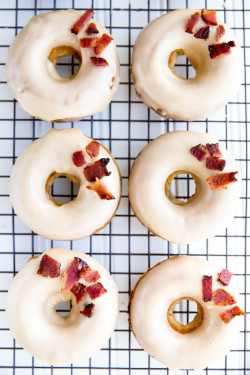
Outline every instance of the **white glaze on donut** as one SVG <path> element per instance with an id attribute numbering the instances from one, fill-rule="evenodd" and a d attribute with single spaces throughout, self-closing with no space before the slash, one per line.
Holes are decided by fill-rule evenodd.
<path id="1" fill-rule="evenodd" d="M 108 61 L 109 67 L 97 67 L 92 64 L 89 56 L 95 56 L 93 48 L 80 48 L 79 38 L 88 37 L 85 31 L 89 23 L 93 22 L 92 18 L 77 36 L 70 31 L 73 25 L 80 17 L 82 13 L 75 10 L 60 10 L 60 11 L 44 13 L 31 18 L 28 24 L 17 36 L 11 46 L 7 66 L 7 79 L 13 95 L 19 102 L 22 108 L 33 116 L 49 121 L 58 120 L 62 121 L 79 119 L 104 110 L 110 102 L 119 85 L 119 61 L 114 40 L 107 46 L 100 56 Z M 57 72 L 53 64 L 49 61 L 48 57 L 52 49 L 62 45 L 70 46 L 80 53 L 82 60 L 82 65 L 77 75 L 72 79 L 63 78 Z M 99 33 L 94 35 L 99 37 L 104 33 L 109 33 L 102 24 L 96 23 Z"/>
<path id="2" fill-rule="evenodd" d="M 129 179 L 129 200 L 134 211 L 139 220 L 153 233 L 165 239 L 178 244 L 185 244 L 213 236 L 225 228 L 233 218 L 237 205 L 241 187 L 241 178 L 239 174 L 235 175 L 238 181 L 229 185 L 227 189 L 222 188 L 213 192 L 205 180 L 210 176 L 220 173 L 206 168 L 205 161 L 200 162 L 191 154 L 190 149 L 199 144 L 214 143 L 219 142 L 210 135 L 188 131 L 179 131 L 165 134 L 159 137 L 146 146 L 134 162 Z M 168 177 L 173 173 L 181 170 L 188 171 L 198 177 L 199 187 L 197 196 L 191 201 L 184 205 L 176 205 L 168 199 L 165 193 L 165 184 Z M 220 144 L 220 149 L 226 162 L 226 166 L 222 173 L 239 171 L 239 168 L 233 158 Z"/>
<path id="3" fill-rule="evenodd" d="M 54 365 L 63 365 L 86 359 L 102 347 L 113 331 L 118 317 L 119 307 L 119 300 L 117 288 L 108 271 L 95 259 L 83 253 L 59 248 L 55 248 L 45 252 L 61 263 L 61 275 L 55 278 L 43 277 L 37 274 L 41 259 L 44 254 L 35 259 L 31 259 L 19 272 L 13 280 L 9 290 L 6 310 L 11 332 L 21 346 L 30 353 L 42 361 Z M 88 296 L 77 305 L 73 295 L 69 292 L 61 292 L 62 282 L 62 274 L 71 262 L 75 256 L 82 259 L 93 269 L 98 270 L 101 276 L 100 281 L 108 292 L 94 300 L 95 308 L 93 315 L 88 318 L 79 313 L 85 304 L 93 302 Z M 60 316 L 55 310 L 57 303 L 72 299 L 72 307 L 70 313 L 65 317 Z M 83 280 L 85 286 L 91 285 Z"/>
<path id="4" fill-rule="evenodd" d="M 44 137 L 37 140 L 28 146 L 18 158 L 13 168 L 10 179 L 10 198 L 16 213 L 24 223 L 34 231 L 47 238 L 58 240 L 72 240 L 89 236 L 108 224 L 118 208 L 121 194 L 121 181 L 119 169 L 114 159 L 108 150 L 102 144 L 97 158 L 92 159 L 85 153 L 85 147 L 93 140 L 83 134 L 80 129 L 69 128 L 61 130 L 50 129 Z M 72 174 L 81 182 L 77 198 L 59 207 L 50 200 L 45 189 L 47 178 L 54 172 Z M 83 170 L 88 164 L 105 157 L 110 159 L 107 169 L 111 172 L 111 176 L 104 176 L 101 180 L 116 199 L 110 200 L 101 200 L 97 193 L 86 188 L 92 184 L 85 179 Z M 83 151 L 87 163 L 80 167 L 76 167 L 72 161 L 72 154 L 79 150 Z"/>
<path id="5" fill-rule="evenodd" d="M 132 77 L 137 92 L 145 104 L 153 109 L 164 117 L 180 120 L 192 121 L 210 116 L 226 103 L 235 93 L 238 89 L 242 80 L 243 63 L 240 45 L 232 31 L 223 22 L 219 21 L 225 28 L 226 34 L 216 43 L 216 27 L 210 27 L 210 35 L 207 40 L 197 39 L 191 34 L 185 32 L 186 25 L 190 16 L 197 10 L 187 9 L 170 12 L 156 19 L 147 25 L 140 34 L 136 42 L 132 59 Z M 186 80 L 174 75 L 168 66 L 170 54 L 177 49 L 182 49 L 196 70 L 196 78 Z M 213 60 L 209 57 L 208 45 L 213 44 L 227 42 L 232 40 L 236 42 L 236 47 L 232 47 L 232 53 Z M 195 33 L 201 27 L 207 26 L 201 18 L 195 28 Z"/>
<path id="6" fill-rule="evenodd" d="M 232 307 L 215 306 L 213 302 L 202 302 L 202 279 L 203 275 L 213 276 L 213 291 L 223 288 L 235 297 L 236 302 L 239 303 L 239 297 L 235 289 L 233 279 L 228 287 L 224 287 L 217 282 L 217 275 L 222 269 L 204 260 L 187 256 L 179 256 L 159 263 L 142 276 L 131 295 L 130 314 L 130 323 L 137 340 L 146 352 L 173 370 L 182 369 L 182 368 L 200 370 L 225 355 L 234 344 L 235 338 L 238 333 L 240 320 L 238 316 L 226 325 L 218 314 Z M 170 305 L 180 297 L 191 297 L 200 303 L 204 311 L 204 318 L 200 327 L 190 333 L 182 334 L 174 330 L 169 324 L 167 318 L 167 312 Z"/>

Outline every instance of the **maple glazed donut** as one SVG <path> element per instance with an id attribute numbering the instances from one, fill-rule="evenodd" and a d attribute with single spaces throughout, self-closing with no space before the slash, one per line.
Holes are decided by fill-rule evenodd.
<path id="1" fill-rule="evenodd" d="M 74 121 L 104 110 L 110 102 L 119 85 L 119 59 L 113 39 L 108 33 L 105 27 L 91 19 L 94 13 L 91 9 L 82 14 L 74 9 L 43 13 L 33 17 L 17 36 L 11 46 L 6 70 L 7 78 L 12 94 L 23 109 L 33 116 L 48 121 L 60 122 L 67 121 Z M 71 55 L 79 60 L 79 68 L 77 73 L 69 78 L 61 77 L 56 70 L 57 58 Z"/>
<path id="2" fill-rule="evenodd" d="M 210 116 L 226 103 L 236 92 L 240 86 L 243 75 L 243 60 L 240 46 L 233 33 L 223 22 L 217 22 L 215 10 L 211 12 L 202 10 L 202 18 L 200 12 L 192 9 L 183 9 L 169 12 L 150 22 L 141 32 L 137 38 L 132 57 L 132 72 L 131 76 L 134 83 L 137 94 L 146 105 L 156 111 L 160 116 L 177 120 L 192 121 Z M 194 78 L 184 79 L 174 69 L 177 57 L 185 54 L 197 73 Z"/>
<path id="3" fill-rule="evenodd" d="M 115 327 L 119 311 L 119 299 L 117 287 L 109 273 L 98 261 L 83 253 L 59 248 L 54 248 L 29 261 L 18 273 L 12 282 L 8 292 L 6 312 L 11 332 L 21 346 L 32 355 L 42 361 L 51 365 L 62 365 L 89 358 L 95 352 L 101 348 L 110 337 Z M 71 301 L 72 306 L 68 315 L 64 317 L 56 313 L 56 307 L 60 302 Z"/>
<path id="4" fill-rule="evenodd" d="M 147 271 L 139 280 L 131 294 L 130 301 L 130 322 L 131 328 L 138 342 L 147 353 L 167 366 L 170 370 L 185 369 L 200 370 L 225 355 L 233 345 L 235 338 L 239 331 L 240 318 L 232 319 L 238 315 L 244 315 L 243 311 L 237 306 L 231 307 L 239 302 L 239 297 L 231 281 L 229 286 L 219 280 L 222 274 L 233 274 L 228 271 L 201 259 L 188 256 L 179 256 L 163 261 Z M 185 325 L 179 322 L 174 315 L 174 306 L 183 300 L 195 301 L 197 306 L 197 314 L 192 322 Z M 203 287 L 204 280 L 209 280 L 209 286 Z"/>
<path id="5" fill-rule="evenodd" d="M 178 131 L 162 135 L 154 140 L 145 147 L 134 162 L 129 179 L 129 200 L 135 215 L 147 229 L 166 240 L 179 244 L 185 244 L 213 236 L 225 228 L 231 221 L 235 213 L 241 188 L 241 179 L 238 173 L 238 166 L 232 157 L 211 135 L 188 131 Z M 196 187 L 194 195 L 190 197 L 186 203 L 182 200 L 176 198 L 170 190 L 170 186 L 174 178 L 181 174 L 190 174 L 194 180 Z"/>
<path id="6" fill-rule="evenodd" d="M 80 129 L 70 128 L 60 130 L 50 129 L 45 136 L 35 141 L 25 149 L 17 159 L 12 171 L 10 179 L 10 199 L 16 213 L 23 222 L 35 232 L 47 238 L 57 240 L 74 240 L 89 236 L 100 230 L 110 222 L 119 206 L 121 194 L 121 180 L 119 168 L 111 154 L 104 146 L 84 135 Z M 50 190 L 54 180 L 62 175 L 79 186 L 78 196 L 69 202 L 64 203 L 56 199 L 51 195 Z"/>

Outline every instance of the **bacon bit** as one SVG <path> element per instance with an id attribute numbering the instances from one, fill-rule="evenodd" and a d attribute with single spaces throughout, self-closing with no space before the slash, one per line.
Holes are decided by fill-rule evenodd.
<path id="1" fill-rule="evenodd" d="M 99 33 L 99 31 L 96 26 L 96 24 L 92 22 L 92 24 L 91 22 L 86 30 L 86 34 L 88 35 L 97 34 Z"/>
<path id="2" fill-rule="evenodd" d="M 221 283 L 222 285 L 227 286 L 228 286 L 230 282 L 233 275 L 233 273 L 232 273 L 226 269 L 222 269 L 222 270 L 218 275 L 217 281 Z"/>
<path id="3" fill-rule="evenodd" d="M 235 298 L 225 290 L 223 289 L 219 289 L 214 292 L 213 293 L 213 298 L 215 305 L 223 306 L 232 305 L 236 303 L 237 302 L 233 299 Z"/>
<path id="4" fill-rule="evenodd" d="M 186 26 L 185 32 L 192 34 L 193 34 L 194 29 L 200 18 L 200 12 L 197 12 L 195 13 L 190 17 Z"/>
<path id="5" fill-rule="evenodd" d="M 228 188 L 225 186 L 233 182 L 235 182 L 238 180 L 235 178 L 235 174 L 239 173 L 237 172 L 228 172 L 230 173 L 225 173 L 211 176 L 207 178 L 206 182 L 211 186 L 209 187 L 213 190 L 216 190 L 222 188 Z"/>
<path id="6" fill-rule="evenodd" d="M 207 169 L 223 171 L 225 167 L 226 163 L 227 162 L 223 159 L 219 159 L 214 157 L 207 157 L 206 160 L 206 167 Z"/>
<path id="7" fill-rule="evenodd" d="M 84 156 L 82 151 L 78 151 L 74 153 L 73 152 L 72 160 L 75 166 L 80 167 L 86 163 Z"/>
<path id="8" fill-rule="evenodd" d="M 76 257 L 74 257 L 74 258 L 68 267 L 65 271 L 62 276 L 62 291 L 65 291 L 71 288 L 75 283 L 79 281 L 80 277 L 80 275 L 84 269 L 89 267 L 87 263 L 80 258 Z"/>
<path id="9" fill-rule="evenodd" d="M 237 306 L 236 306 L 231 309 L 224 311 L 226 312 L 220 313 L 220 317 L 225 324 L 229 323 L 235 316 L 245 315 L 245 313 Z"/>
<path id="10" fill-rule="evenodd" d="M 91 61 L 92 61 L 93 65 L 103 67 L 108 67 L 109 65 L 109 63 L 103 58 L 94 57 L 90 57 Z"/>
<path id="11" fill-rule="evenodd" d="M 91 303 L 92 304 L 88 304 L 84 309 L 85 310 L 80 311 L 81 314 L 89 318 L 92 316 L 94 308 L 95 308 L 95 304 Z"/>
<path id="12" fill-rule="evenodd" d="M 225 27 L 223 25 L 219 25 L 217 28 L 216 35 L 216 41 L 218 42 L 221 38 L 222 37 L 225 35 Z"/>
<path id="13" fill-rule="evenodd" d="M 76 303 L 78 304 L 83 298 L 86 294 L 86 286 L 85 286 L 81 283 L 75 283 L 70 290 L 70 291 L 76 298 Z"/>
<path id="14" fill-rule="evenodd" d="M 212 276 L 208 276 L 204 275 L 202 281 L 202 285 L 203 301 L 206 302 L 211 301 L 212 299 Z"/>
<path id="15" fill-rule="evenodd" d="M 80 41 L 80 46 L 83 48 L 88 48 L 95 47 L 99 38 L 95 37 L 91 38 L 81 38 Z"/>
<path id="16" fill-rule="evenodd" d="M 99 195 L 100 199 L 104 200 L 110 200 L 115 199 L 115 198 L 107 188 L 103 182 L 98 179 L 97 179 L 93 185 L 91 186 L 86 186 L 87 189 L 95 191 L 95 192 Z"/>
<path id="17" fill-rule="evenodd" d="M 79 33 L 90 19 L 91 19 L 94 14 L 93 10 L 86 10 L 84 14 L 77 20 L 71 29 L 71 32 L 77 35 L 79 34 Z"/>
<path id="18" fill-rule="evenodd" d="M 113 39 L 111 36 L 105 33 L 101 37 L 96 44 L 94 51 L 96 55 L 100 55 L 105 48 L 110 44 Z"/>
<path id="19" fill-rule="evenodd" d="M 85 149 L 87 154 L 93 159 L 94 158 L 98 156 L 99 154 L 100 148 L 100 144 L 96 141 L 91 141 L 86 147 Z"/>
<path id="20" fill-rule="evenodd" d="M 212 157 L 220 158 L 222 155 L 222 154 L 219 148 L 219 143 L 211 144 L 207 143 L 209 144 L 206 144 L 206 146 L 209 152 Z"/>
<path id="21" fill-rule="evenodd" d="M 231 47 L 235 47 L 236 45 L 234 41 L 230 41 L 226 43 L 225 43 L 210 45 L 208 46 L 210 58 L 213 59 L 214 59 L 222 55 L 226 55 L 231 54 Z"/>
<path id="22" fill-rule="evenodd" d="M 93 270 L 89 267 L 90 268 L 85 268 L 81 274 L 80 277 L 84 279 L 85 281 L 90 282 L 95 282 L 101 278 L 101 277 L 98 271 L 97 270 Z"/>
<path id="23" fill-rule="evenodd" d="M 107 291 L 100 282 L 96 283 L 96 284 L 86 287 L 86 290 L 92 300 L 93 300 L 101 296 L 106 293 L 107 293 Z"/>
<path id="24" fill-rule="evenodd" d="M 207 151 L 206 147 L 201 144 L 198 145 L 190 149 L 191 154 L 196 157 L 198 161 L 200 161 L 204 160 L 205 157 L 207 153 Z"/>
<path id="25" fill-rule="evenodd" d="M 46 254 L 44 254 L 41 260 L 39 268 L 37 272 L 37 274 L 42 275 L 40 276 L 54 278 L 59 276 L 60 274 L 60 268 L 61 264 L 55 259 Z"/>
<path id="26" fill-rule="evenodd" d="M 110 159 L 108 158 L 102 158 L 84 168 L 84 174 L 87 181 L 92 182 L 96 181 L 97 178 L 100 179 L 105 176 L 108 176 L 112 173 L 107 171 L 106 165 L 109 163 Z"/>
<path id="27" fill-rule="evenodd" d="M 196 34 L 194 34 L 194 37 L 197 38 L 207 40 L 209 36 L 210 31 L 210 27 L 208 26 L 204 27 L 203 27 L 198 30 Z"/>
<path id="28" fill-rule="evenodd" d="M 208 25 L 217 26 L 218 24 L 216 15 L 216 11 L 210 11 L 206 10 L 203 8 L 201 12 L 201 16 L 204 22 L 208 24 Z"/>

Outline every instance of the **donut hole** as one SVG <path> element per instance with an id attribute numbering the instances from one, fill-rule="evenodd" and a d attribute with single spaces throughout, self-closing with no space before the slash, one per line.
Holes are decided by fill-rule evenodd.
<path id="1" fill-rule="evenodd" d="M 60 77 L 65 78 L 71 79 L 75 77 L 77 74 L 81 66 L 82 60 L 81 55 L 78 51 L 73 48 L 69 46 L 66 46 L 62 45 L 64 46 L 59 46 L 52 49 L 48 57 L 49 61 L 54 65 L 56 71 L 59 75 Z"/>
<path id="2" fill-rule="evenodd" d="M 174 75 L 182 79 L 193 79 L 196 75 L 196 71 L 192 64 L 187 57 L 182 49 L 178 49 L 178 50 L 173 51 L 170 55 L 168 63 L 168 66 Z"/>
<path id="3" fill-rule="evenodd" d="M 71 299 L 67 300 L 69 301 L 63 301 L 56 304 L 55 307 L 54 307 L 57 314 L 64 318 L 68 316 L 71 310 L 72 305 L 71 303 Z"/>
<path id="4" fill-rule="evenodd" d="M 165 186 L 165 192 L 168 199 L 173 203 L 177 205 L 184 205 L 189 203 L 198 195 L 199 187 L 199 181 L 198 177 L 191 173 L 187 171 L 181 171 L 181 170 L 173 173 L 167 178 Z"/>
<path id="5" fill-rule="evenodd" d="M 55 205 L 60 206 L 68 203 L 72 201 L 77 197 L 79 190 L 80 182 L 77 177 L 66 173 L 62 173 L 52 172 L 50 176 L 48 177 L 45 188 L 48 197 Z"/>
<path id="6" fill-rule="evenodd" d="M 204 312 L 202 307 L 200 303 L 194 299 L 190 297 L 184 297 L 176 300 L 171 304 L 168 310 L 167 314 L 167 318 L 170 325 L 174 330 L 182 334 L 186 334 L 191 332 L 198 328 L 203 323 Z"/>

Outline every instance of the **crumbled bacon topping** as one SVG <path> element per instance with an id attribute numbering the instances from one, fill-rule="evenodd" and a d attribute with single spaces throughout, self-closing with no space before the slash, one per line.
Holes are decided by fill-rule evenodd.
<path id="1" fill-rule="evenodd" d="M 81 314 L 89 318 L 93 315 L 93 311 L 95 307 L 95 304 L 91 303 L 92 304 L 88 304 L 84 309 L 85 310 L 80 311 Z"/>
<path id="2" fill-rule="evenodd" d="M 95 23 L 93 22 L 91 22 L 86 30 L 86 34 L 88 35 L 97 34 L 99 33 L 99 30 L 97 28 Z"/>
<path id="3" fill-rule="evenodd" d="M 105 48 L 110 44 L 113 39 L 111 36 L 105 33 L 104 33 L 98 41 L 95 46 L 94 51 L 96 55 L 100 55 Z"/>
<path id="4" fill-rule="evenodd" d="M 101 277 L 98 271 L 96 270 L 92 270 L 89 266 L 87 269 L 86 267 L 80 275 L 80 277 L 84 279 L 85 281 L 90 282 L 95 282 L 101 278 Z"/>
<path id="5" fill-rule="evenodd" d="M 222 285 L 227 286 L 228 286 L 230 282 L 233 275 L 233 273 L 232 273 L 226 269 L 222 269 L 222 270 L 218 275 L 217 281 L 221 283 Z"/>
<path id="6" fill-rule="evenodd" d="M 42 258 L 40 264 L 39 268 L 37 272 L 40 275 L 44 277 L 48 277 L 53 278 L 58 277 L 60 274 L 60 268 L 61 264 L 55 259 L 51 257 L 45 253 Z"/>
<path id="7" fill-rule="evenodd" d="M 208 276 L 204 275 L 202 281 L 202 287 L 203 301 L 206 302 L 211 301 L 212 299 L 212 276 Z"/>
<path id="8" fill-rule="evenodd" d="M 218 24 L 216 15 L 216 11 L 209 11 L 203 8 L 201 12 L 201 16 L 204 22 L 208 24 L 208 25 L 217 26 Z"/>
<path id="9" fill-rule="evenodd" d="M 231 53 L 231 47 L 235 47 L 236 45 L 234 41 L 229 41 L 229 42 L 218 44 L 209 45 L 208 47 L 209 51 L 210 58 L 213 59 L 214 59 L 222 55 L 226 55 Z"/>
<path id="10" fill-rule="evenodd" d="M 112 195 L 112 194 L 107 188 L 103 182 L 98 179 L 96 179 L 95 183 L 91 186 L 86 186 L 87 189 L 95 191 L 98 195 L 99 195 L 100 199 L 105 200 L 111 200 L 116 198 Z"/>
<path id="11" fill-rule="evenodd" d="M 94 158 L 98 156 L 99 154 L 100 148 L 100 144 L 96 141 L 91 141 L 86 147 L 85 149 L 87 154 L 93 159 Z"/>
<path id="12" fill-rule="evenodd" d="M 223 306 L 232 305 L 236 303 L 237 302 L 233 299 L 235 298 L 225 290 L 223 289 L 219 289 L 214 292 L 213 293 L 213 298 L 215 305 Z"/>
<path id="13" fill-rule="evenodd" d="M 93 65 L 101 67 L 108 67 L 109 65 L 109 63 L 103 58 L 94 57 L 90 57 L 91 61 L 93 64 Z"/>
<path id="14" fill-rule="evenodd" d="M 201 144 L 200 144 L 196 146 L 191 148 L 190 151 L 192 155 L 196 157 L 198 161 L 200 161 L 204 160 L 205 157 L 207 153 L 207 151 L 206 147 Z"/>
<path id="15" fill-rule="evenodd" d="M 207 143 L 209 144 L 206 144 L 206 146 L 209 152 L 212 157 L 220 158 L 222 155 L 222 154 L 219 148 L 219 143 L 211 144 Z"/>
<path id="16" fill-rule="evenodd" d="M 78 304 L 83 298 L 86 294 L 86 286 L 85 286 L 81 283 L 76 282 L 71 288 L 70 291 L 76 298 L 76 303 Z"/>
<path id="17" fill-rule="evenodd" d="M 210 187 L 212 190 L 216 190 L 222 188 L 226 188 L 227 190 L 227 185 L 229 184 L 237 181 L 236 177 L 235 179 L 235 174 L 239 173 L 237 172 L 230 172 L 226 173 L 215 175 L 208 177 L 206 181 L 210 186 Z"/>
<path id="18" fill-rule="evenodd" d="M 80 41 L 80 46 L 83 48 L 88 48 L 95 47 L 99 38 L 95 37 L 91 38 L 81 38 Z"/>
<path id="19" fill-rule="evenodd" d="M 84 156 L 82 151 L 78 151 L 74 153 L 73 152 L 72 160 L 75 166 L 80 167 L 86 163 Z"/>
<path id="20" fill-rule="evenodd" d="M 200 12 L 197 12 L 195 13 L 190 17 L 186 26 L 185 32 L 192 34 L 193 34 L 194 29 L 200 18 Z"/>
<path id="21" fill-rule="evenodd" d="M 89 267 L 87 263 L 80 258 L 76 257 L 74 257 L 74 258 L 68 267 L 65 271 L 62 276 L 62 291 L 65 291 L 71 289 L 71 288 L 75 283 L 79 281 L 81 273 L 82 273 L 84 269 Z"/>
<path id="22" fill-rule="evenodd" d="M 209 37 L 210 31 L 210 27 L 208 26 L 204 27 L 203 27 L 198 30 L 194 35 L 195 39 L 196 38 L 207 40 Z"/>
<path id="23" fill-rule="evenodd" d="M 225 324 L 229 323 L 235 316 L 245 315 L 245 313 L 237 306 L 236 306 L 231 309 L 224 311 L 226 312 L 220 313 L 220 317 Z"/>
<path id="24" fill-rule="evenodd" d="M 223 159 L 219 159 L 214 157 L 207 157 L 206 160 L 206 167 L 207 169 L 223 171 L 225 167 L 226 163 L 227 162 Z"/>
<path id="25" fill-rule="evenodd" d="M 218 42 L 225 34 L 225 27 L 223 25 L 219 25 L 217 28 L 216 33 L 216 41 Z"/>
<path id="26" fill-rule="evenodd" d="M 90 182 L 94 182 L 97 178 L 100 179 L 105 176 L 109 176 L 111 173 L 110 171 L 109 173 L 106 167 L 110 160 L 109 158 L 102 158 L 84 168 L 84 173 L 86 180 Z"/>
<path id="27" fill-rule="evenodd" d="M 97 283 L 90 286 L 86 287 L 86 290 L 92 300 L 98 298 L 104 294 L 108 292 L 107 291 L 100 282 Z"/>
<path id="28" fill-rule="evenodd" d="M 77 20 L 71 29 L 71 32 L 77 35 L 83 28 L 86 24 L 92 17 L 94 14 L 93 10 L 86 10 L 84 14 Z"/>

